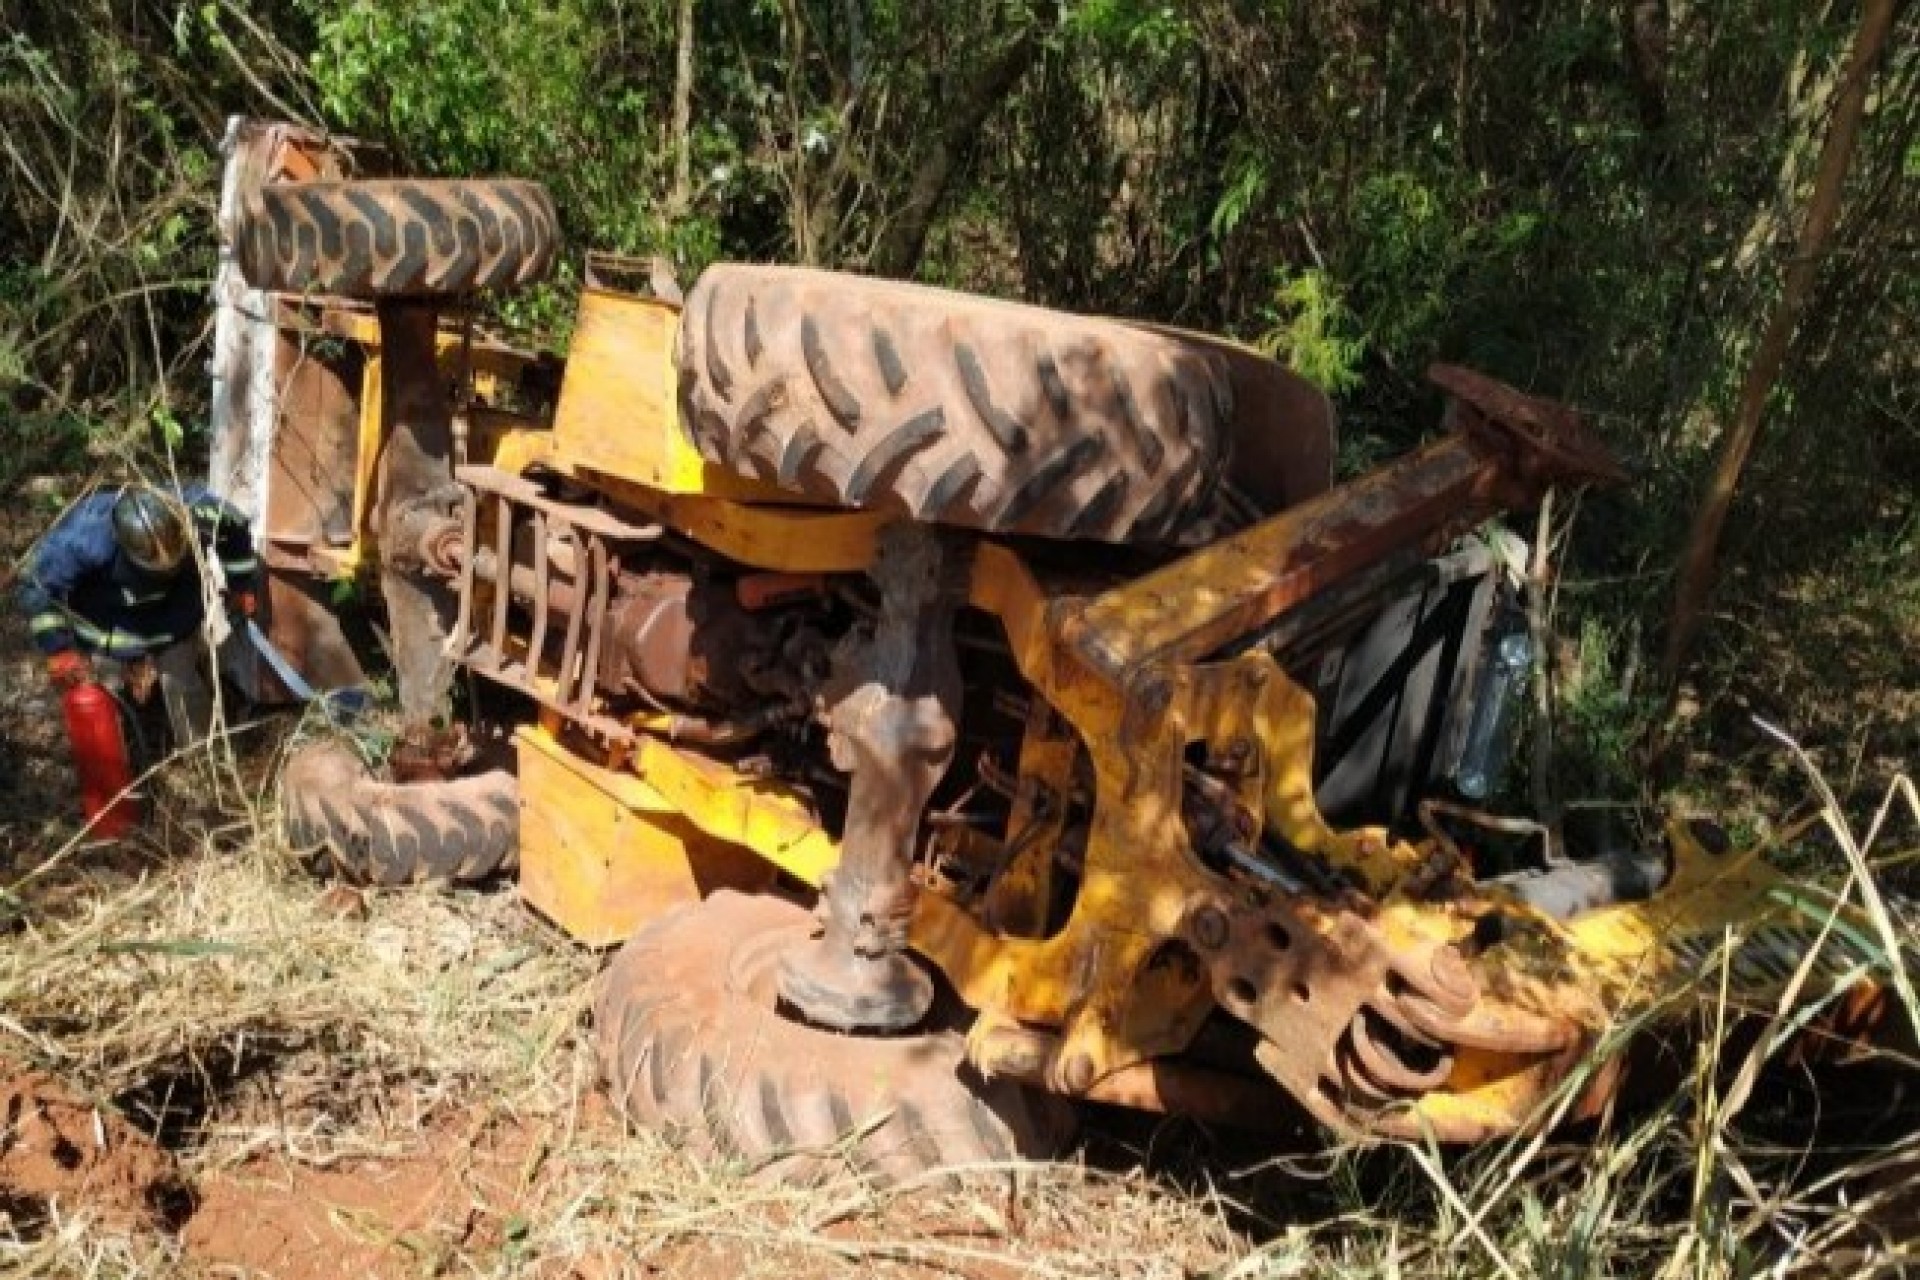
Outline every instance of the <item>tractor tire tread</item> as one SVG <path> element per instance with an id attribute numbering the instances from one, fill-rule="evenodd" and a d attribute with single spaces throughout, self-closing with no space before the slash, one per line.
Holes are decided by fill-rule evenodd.
<path id="1" fill-rule="evenodd" d="M 1233 401 L 1227 363 L 1200 344 L 1128 325 L 922 286 L 798 268 L 721 264 L 706 270 L 688 296 L 677 349 L 682 420 L 698 452 L 717 465 L 823 502 L 899 511 L 915 519 L 1001 533 L 1110 542 L 1181 543 L 1205 535 L 1199 516 L 1226 465 Z"/>
<path id="2" fill-rule="evenodd" d="M 654 920 L 621 950 L 604 976 L 594 1009 L 595 1039 L 613 1100 L 636 1124 L 663 1129 L 694 1149 L 745 1165 L 757 1176 L 810 1183 L 851 1170 L 890 1184 L 941 1171 L 1050 1154 L 1067 1130 L 1059 1100 L 1032 1094 L 1009 1081 L 982 1082 L 966 1067 L 962 1037 L 945 1031 L 880 1038 L 850 1037 L 790 1020 L 777 1011 L 771 985 L 781 945 L 808 934 L 811 917 L 804 909 L 779 898 L 724 891 Z"/>
<path id="3" fill-rule="evenodd" d="M 263 186 L 242 212 L 234 237 L 234 250 L 243 275 L 254 288 L 355 298 L 450 298 L 482 289 L 518 287 L 546 276 L 559 249 L 559 224 L 551 199 L 542 185 L 524 180 L 377 180 L 281 183 Z"/>
<path id="4" fill-rule="evenodd" d="M 382 886 L 422 883 L 467 883 L 480 881 L 518 866 L 518 782 L 510 772 L 497 769 L 444 781 L 399 784 L 378 780 L 353 751 L 337 742 L 306 746 L 291 757 L 282 775 L 281 804 L 287 841 L 298 851 L 321 851 L 340 876 L 357 883 Z"/>

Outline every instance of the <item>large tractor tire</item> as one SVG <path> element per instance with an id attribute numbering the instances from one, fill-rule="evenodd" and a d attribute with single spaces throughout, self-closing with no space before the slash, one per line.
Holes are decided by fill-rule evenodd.
<path id="1" fill-rule="evenodd" d="M 463 883 L 481 880 L 518 866 L 518 784 L 512 773 L 497 769 L 445 781 L 396 783 L 378 780 L 354 751 L 338 743 L 327 742 L 304 747 L 289 760 L 281 779 L 281 804 L 288 839 L 298 851 L 322 851 L 340 875 L 356 883 L 389 886 L 426 882 Z"/>
<path id="2" fill-rule="evenodd" d="M 678 355 L 683 417 L 695 445 L 715 464 L 831 503 L 901 510 L 917 519 L 995 532 L 1128 543 L 1177 543 L 1225 470 L 1233 411 L 1231 381 L 1224 362 L 1200 345 L 1126 325 L 909 284 L 804 269 L 724 264 L 707 269 L 686 300 Z"/>
<path id="3" fill-rule="evenodd" d="M 782 1011 L 775 985 L 782 950 L 814 928 L 808 911 L 777 898 L 724 891 L 660 918 L 636 935 L 611 963 L 595 1007 L 599 1055 L 616 1103 L 637 1123 L 688 1140 L 698 1149 L 743 1162 L 760 1175 L 811 1183 L 848 1170 L 894 1184 L 937 1170 L 964 1171 L 1052 1153 L 1070 1130 L 1063 1104 L 1005 1081 L 984 1084 L 965 1063 L 963 1038 L 949 1031 L 882 1037 L 849 1036 L 800 1022 Z"/>
<path id="4" fill-rule="evenodd" d="M 242 272 L 254 288 L 370 299 L 451 297 L 481 289 L 514 287 L 543 277 L 551 267 L 559 244 L 558 223 L 549 194 L 540 184 L 516 180 L 417 181 L 383 180 L 270 184 L 262 187 L 245 211 L 234 245 Z"/>

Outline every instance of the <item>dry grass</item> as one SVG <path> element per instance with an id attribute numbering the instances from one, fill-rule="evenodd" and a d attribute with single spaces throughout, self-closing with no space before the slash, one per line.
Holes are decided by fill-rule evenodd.
<path id="1" fill-rule="evenodd" d="M 498 1229 L 443 1241 L 403 1273 L 473 1276 L 646 1274 L 1267 1277 L 1328 1274 L 1387 1277 L 1897 1275 L 1920 1266 L 1920 1205 L 1892 1212 L 1887 1204 L 1920 1175 L 1920 1140 L 1911 1131 L 1850 1152 L 1796 1109 L 1808 1098 L 1779 1067 L 1785 1036 L 1809 997 L 1790 998 L 1749 1048 L 1702 1048 L 1670 1097 L 1626 1111 L 1581 1139 L 1527 1137 L 1462 1155 L 1408 1147 L 1259 1161 L 1257 1147 L 1215 1143 L 1195 1129 L 1100 1125 L 1071 1162 L 953 1188 L 928 1185 L 880 1193 L 854 1180 L 802 1192 L 708 1164 L 611 1120 L 598 1096 L 584 1019 L 599 958 L 570 944 L 503 891 L 373 893 L 362 918 L 329 909 L 324 886 L 286 853 L 244 764 L 205 758 L 175 764 L 173 833 L 196 838 L 157 861 L 100 875 L 99 850 L 80 845 L 15 891 L 26 913 L 0 947 L 0 1052 L 47 1069 L 174 1144 L 190 1177 L 203 1185 L 261 1167 L 350 1169 L 370 1158 L 475 1147 L 481 1134 L 506 1135 L 508 1193 L 485 1206 Z M 30 1240 L 0 1235 L 0 1272 L 102 1276 L 190 1273 L 199 1263 L 175 1237 L 106 1238 L 79 1212 Z M 1857 873 L 1898 824 L 1891 815 L 1867 838 L 1839 825 Z"/>
<path id="2" fill-rule="evenodd" d="M 528 1164 L 514 1239 L 462 1260 L 458 1274 L 512 1274 L 529 1264 L 619 1259 L 613 1275 L 692 1248 L 716 1247 L 745 1272 L 786 1275 L 828 1265 L 900 1270 L 996 1268 L 1007 1274 L 1181 1276 L 1214 1268 L 1233 1256 L 1236 1241 L 1220 1204 L 1166 1193 L 1141 1174 L 1108 1174 L 1077 1166 L 1020 1171 L 1021 1193 L 908 1188 L 882 1196 L 855 1179 L 805 1192 L 754 1183 L 744 1170 L 710 1167 L 610 1120 L 599 1100 L 584 1020 L 599 960 L 532 916 L 509 891 L 369 893 L 364 919 L 330 910 L 323 885 L 292 859 L 269 831 L 229 849 L 216 839 L 98 893 L 71 895 L 90 851 L 79 845 L 16 894 L 31 908 L 38 885 L 61 883 L 57 914 L 28 913 L 0 957 L 0 1052 L 44 1068 L 181 1149 L 191 1178 L 217 1177 L 263 1154 L 318 1168 L 417 1151 L 446 1125 L 506 1129 L 526 1140 Z M 73 1224 L 27 1245 L 0 1243 L 0 1271 L 28 1259 L 83 1274 L 160 1273 L 189 1261 L 170 1242 L 107 1242 Z"/>

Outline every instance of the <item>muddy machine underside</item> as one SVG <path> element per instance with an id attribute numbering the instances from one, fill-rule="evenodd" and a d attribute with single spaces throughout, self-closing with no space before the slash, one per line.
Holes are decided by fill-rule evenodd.
<path id="1" fill-rule="evenodd" d="M 274 467 L 260 510 L 285 647 L 319 653 L 314 582 L 346 573 L 381 582 L 406 715 L 427 758 L 449 672 L 464 668 L 531 708 L 517 732 L 521 890 L 534 906 L 587 943 L 614 944 L 717 893 L 817 898 L 814 927 L 793 929 L 744 986 L 813 1036 L 883 1046 L 940 1027 L 978 1081 L 1253 1124 L 1283 1122 L 1293 1102 L 1338 1131 L 1474 1141 L 1593 1105 L 1606 1086 L 1572 1069 L 1621 1014 L 1650 1007 L 1687 980 L 1728 926 L 1798 936 L 1816 927 L 1763 864 L 1682 823 L 1652 855 L 1507 870 L 1478 864 L 1439 804 L 1486 715 L 1513 591 L 1459 540 L 1501 512 L 1531 508 L 1549 488 L 1621 478 L 1572 412 L 1459 369 L 1433 372 L 1451 407 L 1435 442 L 1349 484 L 1329 485 L 1333 425 L 1323 399 L 1260 357 L 1209 339 L 1163 333 L 1235 393 L 1223 471 L 1194 479 L 1185 521 L 1150 540 L 1071 536 L 1092 503 L 1130 503 L 1097 475 L 1067 495 L 1068 471 L 1037 466 L 995 506 L 993 463 L 970 482 L 972 523 L 914 517 L 952 495 L 894 479 L 916 464 L 908 450 L 832 479 L 918 495 L 859 504 L 822 498 L 818 440 L 795 434 L 771 451 L 750 437 L 803 392 L 841 417 L 874 414 L 813 311 L 793 323 L 797 376 L 756 386 L 753 372 L 780 341 L 773 291 L 726 312 L 720 275 L 687 298 L 588 287 L 565 368 L 478 343 L 421 296 L 383 296 L 371 312 L 333 298 L 257 292 L 252 332 L 266 351 L 320 352 L 333 381 L 300 399 L 253 381 Z M 1038 420 L 992 390 L 971 314 L 956 313 L 951 380 L 1016 462 Z M 246 125 L 235 137 L 256 181 L 310 178 L 326 148 L 291 132 Z M 874 337 L 876 379 L 902 397 L 923 377 L 910 338 Z M 745 452 L 728 455 L 704 417 L 747 422 Z M 1738 976 L 1758 991 L 1788 974 L 1746 958 Z M 236 416 L 223 438 L 261 440 Z"/>

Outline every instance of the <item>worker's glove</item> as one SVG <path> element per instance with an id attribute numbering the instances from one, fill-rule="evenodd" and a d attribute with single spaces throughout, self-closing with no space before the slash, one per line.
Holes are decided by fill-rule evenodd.
<path id="1" fill-rule="evenodd" d="M 84 653 L 73 649 L 68 649 L 50 655 L 47 660 L 47 673 L 52 683 L 63 691 L 89 682 L 93 676 L 91 663 Z"/>

